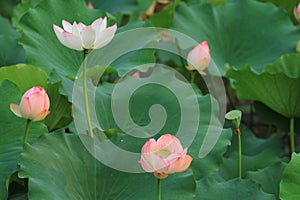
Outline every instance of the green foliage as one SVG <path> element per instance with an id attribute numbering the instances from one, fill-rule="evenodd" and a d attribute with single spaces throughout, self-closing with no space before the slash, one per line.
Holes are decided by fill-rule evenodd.
<path id="1" fill-rule="evenodd" d="M 297 102 L 300 97 L 300 90 L 298 90 L 300 83 L 300 54 L 292 54 L 288 55 L 285 55 L 281 57 L 273 63 L 268 65 L 264 68 L 263 72 L 259 74 L 255 73 L 248 65 L 239 70 L 232 69 L 228 71 L 227 76 L 235 80 L 234 84 L 236 88 L 238 97 L 241 99 L 254 100 L 259 101 L 263 103 L 275 111 L 287 117 L 300 117 L 300 104 Z"/>
<path id="2" fill-rule="evenodd" d="M 296 43 L 300 38 L 300 34 L 298 29 L 294 27 L 286 13 L 271 4 L 266 4 L 250 0 L 229 2 L 216 7 L 206 4 L 202 5 L 198 4 L 188 6 L 183 3 L 177 7 L 172 24 L 170 28 L 177 30 L 190 36 L 199 42 L 207 39 L 211 52 L 211 56 L 223 75 L 227 70 L 226 65 L 234 66 L 236 68 L 241 68 L 246 64 L 250 64 L 254 70 L 260 72 L 266 64 L 272 62 L 284 53 L 295 52 Z M 183 48 L 190 48 L 185 46 L 185 44 L 178 44 Z"/>
<path id="3" fill-rule="evenodd" d="M 14 29 L 13 28 L 9 22 L 9 20 L 4 18 L 0 15 L 0 28 L 1 26 L 0 33 L 0 42 L 1 46 L 0 51 L 0 67 L 2 66 L 15 64 L 23 62 L 24 60 L 25 55 L 24 50 L 18 43 L 18 41 L 20 37 L 20 33 L 19 33 Z"/>
<path id="4" fill-rule="evenodd" d="M 9 103 L 16 103 L 18 104 L 21 99 L 21 95 L 20 91 L 16 85 L 8 81 L 3 81 L 0 86 L 0 97 L 1 95 L 0 104 L 1 108 L 3 108 L 0 115 L 1 118 L 0 123 L 1 129 L 0 152 L 0 169 L 1 173 L 0 178 L 0 199 L 7 199 L 9 181 L 11 174 L 18 170 L 18 159 L 19 155 L 22 151 L 22 145 L 23 137 L 25 129 L 26 121 L 25 119 L 19 118 L 12 113 L 9 108 Z M 31 124 L 29 132 L 29 138 L 28 140 L 30 144 L 40 135 L 48 132 L 47 128 L 42 122 L 36 122 Z"/>
<path id="5" fill-rule="evenodd" d="M 90 105 L 100 126 L 94 129 L 95 138 L 101 138 L 101 144 L 112 143 L 117 148 L 106 151 L 104 156 L 125 161 L 124 165 L 139 166 L 138 159 L 129 161 L 124 158 L 114 157 L 109 154 L 117 149 L 140 154 L 142 145 L 150 138 L 134 137 L 122 128 L 124 124 L 135 130 L 149 127 L 145 133 L 153 131 L 149 125 L 154 123 L 161 124 L 161 129 L 154 131 L 154 139 L 166 133 L 175 134 L 181 130 L 187 137 L 196 134 L 190 144 L 184 144 L 193 160 L 189 169 L 184 172 L 172 174 L 162 181 L 162 199 L 183 200 L 208 199 L 244 199 L 248 200 L 299 199 L 300 157 L 296 152 L 289 161 L 288 153 L 289 143 L 287 138 L 289 118 L 295 118 L 296 141 L 299 141 L 300 97 L 300 54 L 294 52 L 300 37 L 300 32 L 293 15 L 293 10 L 299 0 L 286 1 L 270 0 L 172 0 L 166 4 L 158 3 L 151 14 L 146 14 L 153 0 L 65 0 L 33 0 L 13 1 L 3 0 L 0 4 L 0 127 L 0 200 L 11 199 L 78 199 L 151 200 L 156 198 L 157 181 L 153 173 L 126 173 L 105 165 L 93 157 L 84 144 L 86 128 L 79 130 L 75 115 L 85 116 L 85 108 L 79 102 L 83 101 L 82 89 L 77 91 L 79 95 L 74 95 L 74 82 L 78 83 L 83 77 L 81 69 L 84 56 L 83 52 L 70 49 L 60 44 L 53 30 L 53 23 L 62 27 L 62 20 L 81 22 L 89 24 L 98 18 L 107 16 L 109 25 L 118 24 L 117 33 L 110 44 L 100 49 L 91 51 L 87 58 L 88 68 L 88 84 L 95 93 L 95 105 Z M 9 103 L 19 103 L 23 93 L 33 86 L 45 87 L 50 99 L 50 113 L 44 121 L 30 123 L 28 144 L 23 148 L 22 143 L 26 120 L 15 116 L 10 110 Z M 214 85 L 216 80 L 213 64 L 228 81 L 228 91 L 232 89 L 230 109 L 240 109 L 244 112 L 240 125 L 242 146 L 242 179 L 238 179 L 238 136 L 222 124 L 226 105 L 219 101 L 219 93 L 208 95 L 207 84 Z M 206 76 L 197 75 L 194 83 L 190 85 L 191 73 L 185 69 L 186 60 L 177 55 L 188 55 L 193 40 L 200 42 L 207 39 L 211 55 L 211 61 Z M 150 29 L 138 35 L 140 28 L 153 27 L 168 27 L 191 37 L 190 41 L 179 42 L 172 31 Z M 183 116 L 185 105 L 180 104 L 194 98 L 199 105 Z M 164 108 L 166 119 L 164 124 L 162 115 L 153 115 L 153 107 L 159 105 Z M 154 63 L 169 66 L 184 76 L 167 72 L 169 68 L 160 67 Z M 208 137 L 217 137 L 216 141 L 202 146 Z M 242 118 L 240 113 L 234 116 L 226 115 L 228 119 Z M 250 103 L 254 102 L 254 109 L 242 109 Z M 87 2 L 93 3 L 94 9 L 87 8 Z M 124 99 L 132 92 L 127 106 Z M 113 111 L 116 101 L 121 107 Z M 120 83 L 124 84 L 120 91 L 116 90 Z M 157 79 L 163 81 L 162 85 L 156 84 Z M 182 129 L 181 123 L 190 124 Z M 84 116 L 79 123 L 87 122 Z M 204 158 L 203 151 L 210 151 Z M 192 87 L 193 95 L 187 92 Z M 133 91 L 135 85 L 142 86 Z M 166 85 L 176 88 L 172 91 Z M 129 112 L 123 112 L 123 105 Z M 198 129 L 191 127 L 194 122 Z M 132 76 L 137 71 L 139 77 Z M 178 98 L 177 93 L 185 94 Z M 134 125 L 128 123 L 131 118 Z M 200 116 L 196 115 L 199 108 Z"/>
<path id="6" fill-rule="evenodd" d="M 283 175 L 282 180 L 280 183 L 280 198 L 284 200 L 294 200 L 299 199 L 300 195 L 299 189 L 300 183 L 300 176 L 299 178 L 300 171 L 299 173 L 300 167 L 300 155 L 293 152 L 291 162 L 289 163 L 284 171 Z"/>
<path id="7" fill-rule="evenodd" d="M 151 199 L 155 198 L 156 180 L 154 176 L 148 173 L 138 174 L 129 174 L 115 170 L 105 166 L 89 154 L 77 135 L 73 134 L 53 133 L 42 137 L 33 145 L 27 145 L 19 160 L 21 167 L 19 174 L 22 177 L 29 177 L 29 199 L 112 199 L 119 200 L 130 199 Z M 195 183 L 192 174 L 189 172 L 172 175 L 169 178 L 162 181 L 165 199 L 194 199 Z"/>

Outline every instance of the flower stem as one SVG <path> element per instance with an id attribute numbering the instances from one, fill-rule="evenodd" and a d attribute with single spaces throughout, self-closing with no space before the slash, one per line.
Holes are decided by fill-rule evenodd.
<path id="1" fill-rule="evenodd" d="M 291 153 L 295 152 L 295 143 L 294 128 L 294 119 L 292 116 L 290 119 L 290 147 Z"/>
<path id="2" fill-rule="evenodd" d="M 194 83 L 195 79 L 195 72 L 193 71 L 191 71 L 191 83 Z"/>
<path id="3" fill-rule="evenodd" d="M 238 175 L 241 180 L 242 178 L 242 150 L 241 135 L 240 128 L 236 128 L 236 131 L 235 129 L 237 136 L 238 134 Z"/>
<path id="4" fill-rule="evenodd" d="M 89 137 L 93 138 L 93 133 L 91 119 L 89 109 L 88 91 L 87 86 L 87 58 L 86 58 L 89 52 L 88 50 L 84 50 L 84 54 L 83 69 L 83 85 L 84 101 L 86 114 L 88 126 Z"/>
<path id="5" fill-rule="evenodd" d="M 161 179 L 158 178 L 157 181 L 157 200 L 161 200 Z"/>
<path id="6" fill-rule="evenodd" d="M 31 120 L 27 119 L 25 130 L 24 134 L 23 143 L 23 148 L 24 148 L 27 142 L 28 137 L 29 133 L 29 127 Z"/>

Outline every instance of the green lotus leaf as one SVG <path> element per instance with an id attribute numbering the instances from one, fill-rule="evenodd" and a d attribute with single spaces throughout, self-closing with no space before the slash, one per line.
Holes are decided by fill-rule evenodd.
<path id="1" fill-rule="evenodd" d="M 20 63 L 24 61 L 25 53 L 23 48 L 18 43 L 19 40 L 21 36 L 21 34 L 14 29 L 10 23 L 9 20 L 0 16 L 0 28 L 1 26 L 0 33 L 0 47 L 1 45 L 0 52 L 0 67 L 2 66 L 6 66 L 15 64 Z"/>
<path id="2" fill-rule="evenodd" d="M 299 189 L 300 183 L 300 154 L 293 153 L 292 155 L 292 159 L 291 160 L 284 171 L 281 182 L 280 183 L 280 198 L 283 200 L 296 200 L 300 198 L 300 193 Z"/>
<path id="3" fill-rule="evenodd" d="M 259 185 L 250 180 L 242 179 L 234 179 L 227 181 L 218 181 L 213 177 L 207 177 L 197 182 L 197 194 L 196 199 L 204 199 L 208 200 L 223 199 L 233 199 L 240 200 L 238 199 L 249 200 L 254 200 L 252 199 L 261 200 L 274 200 L 276 199 L 274 195 L 263 192 L 259 186 Z"/>
<path id="4" fill-rule="evenodd" d="M 289 54 L 281 57 L 273 63 L 266 66 L 262 73 L 255 73 L 248 65 L 239 70 L 232 69 L 228 71 L 227 76 L 235 80 L 234 85 L 237 91 L 237 95 L 239 99 L 255 100 L 263 103 L 269 107 L 273 110 L 289 118 L 292 117 L 300 117 L 300 103 L 299 105 L 300 92 L 299 88 L 300 82 L 300 54 Z"/>
<path id="5" fill-rule="evenodd" d="M 91 155 L 84 147 L 78 135 L 74 134 L 52 133 L 51 134 L 42 136 L 37 142 L 32 145 L 27 145 L 19 160 L 20 168 L 19 176 L 29 178 L 29 191 L 28 195 L 29 199 L 100 199 L 131 200 L 138 200 L 142 199 L 149 200 L 156 198 L 156 179 L 151 173 L 133 174 L 121 172 L 105 166 L 91 156 Z M 188 172 L 175 174 L 162 181 L 163 198 L 176 200 L 185 199 L 194 199 L 195 193 L 195 181 L 190 171 L 186 171 Z"/>
<path id="6" fill-rule="evenodd" d="M 283 172 L 286 166 L 286 163 L 281 162 L 271 165 L 266 167 L 266 168 L 258 170 L 259 171 L 252 171 L 247 173 L 246 177 L 254 181 L 262 186 L 262 190 L 267 193 L 271 194 L 275 194 L 278 199 L 279 199 L 279 184 L 281 180 Z"/>
<path id="7" fill-rule="evenodd" d="M 190 36 L 199 42 L 207 40 L 209 45 L 212 58 L 219 68 L 220 72 L 224 75 L 227 69 L 225 65 L 233 66 L 238 69 L 242 67 L 246 64 L 250 64 L 255 71 L 260 72 L 266 64 L 272 62 L 284 53 L 295 52 L 296 43 L 300 38 L 300 30 L 293 25 L 288 15 L 282 10 L 271 4 L 267 4 L 251 0 L 245 0 L 241 1 L 234 1 L 215 7 L 208 4 L 196 4 L 188 6 L 184 3 L 181 3 L 176 10 L 171 28 Z M 183 49 L 190 48 L 183 44 L 179 44 Z"/>
<path id="8" fill-rule="evenodd" d="M 25 64 L 19 64 L 11 66 L 5 67 L 0 68 L 0 82 L 5 80 L 9 80 L 10 81 L 17 85 L 20 89 L 22 93 L 24 93 L 29 89 L 34 86 L 40 86 L 46 89 L 47 84 L 46 84 L 48 76 L 47 75 L 43 70 L 34 66 Z"/>

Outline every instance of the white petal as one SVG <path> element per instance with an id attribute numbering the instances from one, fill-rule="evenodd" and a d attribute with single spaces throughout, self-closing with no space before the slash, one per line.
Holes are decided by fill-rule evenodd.
<path id="1" fill-rule="evenodd" d="M 96 36 L 95 30 L 90 26 L 88 26 L 84 28 L 83 29 L 81 33 L 82 40 L 83 46 L 85 49 L 89 49 L 93 48 L 93 46 L 95 39 L 95 34 Z"/>
<path id="2" fill-rule="evenodd" d="M 85 27 L 86 27 L 86 25 L 80 22 L 79 24 L 78 22 L 78 27 L 80 31 Z"/>
<path id="3" fill-rule="evenodd" d="M 96 35 L 96 39 L 94 45 L 94 49 L 97 49 L 102 47 L 106 45 L 112 40 L 117 29 L 117 26 L 115 25 L 112 26 L 102 31 L 98 34 Z"/>
<path id="4" fill-rule="evenodd" d="M 63 29 L 55 25 L 53 25 L 53 28 L 58 39 L 63 45 L 69 48 L 77 50 L 83 50 L 82 45 L 81 38 L 74 35 L 73 34 L 63 30 Z"/>
<path id="5" fill-rule="evenodd" d="M 64 45 L 72 49 L 79 50 L 83 50 L 81 38 L 78 37 L 72 34 L 65 32 L 63 34 L 65 42 Z"/>
<path id="6" fill-rule="evenodd" d="M 73 36 L 74 35 L 81 38 L 81 36 L 80 31 L 78 26 L 74 21 L 72 29 Z"/>
<path id="7" fill-rule="evenodd" d="M 53 24 L 53 28 L 56 35 L 59 41 L 60 41 L 63 45 L 65 41 L 63 35 L 64 30 L 61 28 Z"/>
<path id="8" fill-rule="evenodd" d="M 101 30 L 102 24 L 103 24 L 103 20 L 104 19 L 100 18 L 98 19 L 97 19 L 93 22 L 91 26 L 93 27 L 93 29 L 97 30 L 95 31 Z M 106 28 L 105 26 L 104 29 Z"/>
<path id="9" fill-rule="evenodd" d="M 64 29 L 65 30 L 70 33 L 72 33 L 72 26 L 68 21 L 64 20 L 62 20 L 62 24 Z"/>

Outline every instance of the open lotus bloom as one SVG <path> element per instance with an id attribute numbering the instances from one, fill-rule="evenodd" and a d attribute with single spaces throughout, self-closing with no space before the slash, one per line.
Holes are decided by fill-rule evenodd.
<path id="1" fill-rule="evenodd" d="M 86 25 L 82 23 L 78 23 L 74 22 L 73 25 L 68 22 L 64 20 L 62 21 L 63 29 L 57 26 L 58 25 L 53 25 L 53 28 L 57 37 L 62 44 L 69 48 L 81 51 L 85 49 L 97 49 L 102 47 L 108 44 L 112 40 L 117 29 L 117 25 L 116 24 L 107 28 L 107 21 L 106 16 L 104 19 L 100 18 L 96 20 L 90 25 Z"/>
<path id="2" fill-rule="evenodd" d="M 141 154 L 141 158 L 139 162 L 144 170 L 147 172 L 153 172 L 156 177 L 160 179 L 165 178 L 170 174 L 178 172 L 182 172 L 186 170 L 190 165 L 192 160 L 191 156 L 187 155 L 187 148 L 183 149 L 180 141 L 174 136 L 170 134 L 166 134 L 162 136 L 156 141 L 156 140 L 152 138 L 147 141 L 142 148 Z"/>
<path id="3" fill-rule="evenodd" d="M 42 120 L 50 113 L 49 109 L 50 103 L 49 98 L 45 90 L 41 87 L 35 86 L 30 89 L 24 93 L 21 100 L 20 105 L 14 104 L 10 104 L 10 108 L 11 110 L 16 116 L 26 118 L 24 119 L 29 119 L 33 121 L 37 121 Z"/>
<path id="4" fill-rule="evenodd" d="M 294 8 L 294 15 L 296 19 L 300 22 L 300 2 L 297 7 Z"/>
<path id="5" fill-rule="evenodd" d="M 210 49 L 209 49 L 207 41 L 204 41 L 199 44 L 193 49 L 189 52 L 187 58 L 188 64 L 189 65 L 185 67 L 190 71 L 195 70 L 199 71 L 200 74 L 205 74 L 204 70 L 205 70 L 210 62 Z"/>

